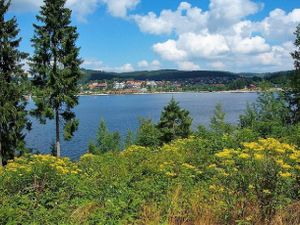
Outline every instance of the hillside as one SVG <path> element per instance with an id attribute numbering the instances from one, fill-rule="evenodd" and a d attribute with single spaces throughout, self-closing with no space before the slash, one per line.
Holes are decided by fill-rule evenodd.
<path id="1" fill-rule="evenodd" d="M 205 78 L 214 77 L 225 77 L 233 79 L 241 77 L 256 77 L 267 78 L 268 80 L 277 79 L 284 79 L 293 73 L 293 71 L 286 71 L 270 73 L 235 73 L 224 71 L 190 71 L 168 70 L 146 71 L 140 71 L 124 73 L 107 72 L 103 71 L 90 70 L 82 69 L 84 75 L 82 79 L 81 83 L 88 83 L 92 81 L 99 80 L 127 79 L 144 80 L 153 80 L 157 81 L 166 80 L 178 80 L 197 79 L 205 77 Z"/>

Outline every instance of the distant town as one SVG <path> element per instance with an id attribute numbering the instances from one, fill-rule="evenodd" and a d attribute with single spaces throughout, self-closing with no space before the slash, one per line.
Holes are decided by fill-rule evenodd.
<path id="1" fill-rule="evenodd" d="M 131 79 L 125 80 L 108 80 L 92 81 L 86 84 L 81 85 L 81 94 L 85 95 L 94 94 L 135 94 L 140 93 L 173 92 L 198 91 L 224 91 L 235 90 L 254 91 L 258 91 L 257 82 L 251 82 L 251 79 L 235 79 L 228 77 L 218 77 L 214 78 L 208 77 L 210 78 L 200 78 L 184 80 L 160 81 L 151 80 L 143 81 Z"/>

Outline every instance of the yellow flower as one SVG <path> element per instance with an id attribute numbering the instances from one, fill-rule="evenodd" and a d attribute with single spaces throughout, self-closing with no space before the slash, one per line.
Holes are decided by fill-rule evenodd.
<path id="1" fill-rule="evenodd" d="M 172 172 L 166 172 L 166 175 L 170 177 L 174 177 L 178 175 L 177 174 Z"/>
<path id="2" fill-rule="evenodd" d="M 282 173 L 284 172 L 281 172 L 279 173 L 281 177 L 286 178 L 292 177 L 292 174 L 288 172 Z"/>
<path id="3" fill-rule="evenodd" d="M 267 189 L 263 190 L 264 195 L 265 194 L 269 194 L 267 195 L 271 194 L 271 191 Z"/>
<path id="4" fill-rule="evenodd" d="M 210 169 L 215 169 L 216 168 L 216 164 L 212 164 L 207 167 Z"/>
<path id="5" fill-rule="evenodd" d="M 231 158 L 233 153 L 233 150 L 229 149 L 224 149 L 223 151 L 215 154 L 217 157 L 222 158 Z"/>
<path id="6" fill-rule="evenodd" d="M 257 160 L 261 160 L 264 159 L 264 155 L 260 154 L 254 154 L 254 158 Z"/>
<path id="7" fill-rule="evenodd" d="M 242 159 L 246 159 L 250 158 L 250 155 L 246 153 L 242 153 L 238 156 Z"/>
<path id="8" fill-rule="evenodd" d="M 181 165 L 189 169 L 195 169 L 195 166 L 191 165 L 187 163 L 184 163 Z"/>

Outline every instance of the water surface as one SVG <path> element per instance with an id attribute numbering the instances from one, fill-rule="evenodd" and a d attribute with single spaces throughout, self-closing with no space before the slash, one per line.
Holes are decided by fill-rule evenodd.
<path id="1" fill-rule="evenodd" d="M 180 102 L 180 106 L 190 111 L 193 121 L 193 128 L 200 124 L 208 125 L 213 114 L 216 104 L 221 103 L 226 114 L 226 120 L 231 123 L 237 123 L 239 119 L 239 115 L 243 112 L 248 102 L 250 103 L 255 102 L 258 94 L 252 93 L 182 93 L 178 94 L 164 94 L 142 95 L 123 95 L 119 96 L 115 95 L 107 96 L 84 96 L 80 97 L 79 104 L 75 109 L 76 114 L 80 121 L 80 126 L 73 139 L 69 142 L 62 142 L 62 155 L 76 159 L 86 152 L 89 140 L 94 139 L 101 118 L 105 119 L 107 125 L 110 130 L 118 130 L 123 135 L 127 134 L 128 129 L 135 131 L 138 126 L 138 117 L 152 118 L 155 123 L 159 120 L 160 114 L 164 106 L 171 100 L 172 96 Z M 26 139 L 28 147 L 43 153 L 49 153 L 51 144 L 55 142 L 55 126 L 54 121 L 50 121 L 47 125 L 41 125 L 35 120 L 33 120 L 33 130 L 27 135 Z M 33 107 L 32 101 L 28 107 Z"/>

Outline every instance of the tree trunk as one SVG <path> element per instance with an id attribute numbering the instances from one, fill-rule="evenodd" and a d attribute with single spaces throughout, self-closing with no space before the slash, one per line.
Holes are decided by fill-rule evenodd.
<path id="1" fill-rule="evenodd" d="M 56 152 L 56 156 L 59 157 L 61 156 L 60 139 L 60 132 L 59 117 L 59 111 L 60 110 L 56 109 L 56 147 L 55 145 Z"/>
<path id="2" fill-rule="evenodd" d="M 0 167 L 3 167 L 4 164 L 3 161 L 2 146 L 2 143 L 0 141 Z"/>

